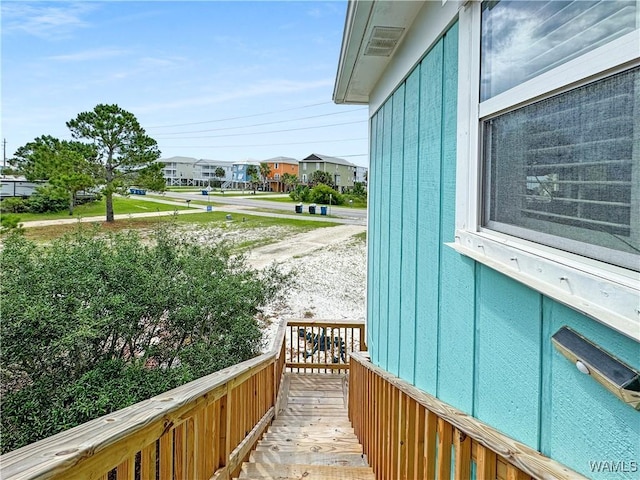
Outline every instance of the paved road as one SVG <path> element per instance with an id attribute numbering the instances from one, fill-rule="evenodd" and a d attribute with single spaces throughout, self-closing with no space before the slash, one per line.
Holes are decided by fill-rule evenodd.
<path id="1" fill-rule="evenodd" d="M 230 202 L 221 202 L 219 196 L 212 197 L 211 201 L 217 203 L 228 203 L 222 206 L 214 205 L 213 210 L 239 215 L 243 214 L 268 217 L 304 219 L 311 221 L 321 221 L 352 225 L 366 225 L 366 212 L 362 210 L 332 207 L 331 216 L 311 215 L 301 215 L 293 213 L 291 204 L 248 199 L 240 197 L 227 197 L 223 199 Z M 89 217 L 76 217 L 37 221 L 21 222 L 24 228 L 79 223 L 101 222 L 105 220 L 105 215 Z M 206 205 L 198 205 L 192 204 L 189 209 L 184 210 L 157 212 L 148 212 L 132 214 L 116 214 L 114 219 L 142 218 L 172 215 L 176 213 L 180 215 L 206 212 Z M 202 200 L 207 198 L 201 195 L 170 192 L 162 199 L 144 196 L 135 197 L 138 199 L 153 202 L 179 206 L 184 206 L 185 202 L 180 199 Z M 283 213 L 264 212 L 254 211 L 255 208 L 283 210 Z"/>
<path id="2" fill-rule="evenodd" d="M 204 201 L 208 198 L 213 202 L 220 204 L 258 208 L 266 209 L 279 210 L 290 212 L 294 211 L 294 205 L 290 203 L 274 202 L 266 200 L 257 200 L 250 195 L 240 197 L 236 196 L 227 196 L 215 194 L 208 197 L 200 194 L 202 193 L 165 192 L 164 197 L 186 201 L 187 199 Z M 360 220 L 362 225 L 366 224 L 367 212 L 365 209 L 332 206 L 330 214 L 338 218 Z M 305 212 L 308 206 L 305 205 Z M 319 205 L 317 210 L 319 213 Z"/>

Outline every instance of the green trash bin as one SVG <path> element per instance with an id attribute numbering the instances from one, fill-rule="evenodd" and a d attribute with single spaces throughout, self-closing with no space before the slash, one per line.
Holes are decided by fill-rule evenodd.
<path id="1" fill-rule="evenodd" d="M 302 203 L 295 205 L 295 213 L 300 213 L 300 215 L 303 211 L 303 207 Z"/>
<path id="2" fill-rule="evenodd" d="M 310 206 L 309 204 L 309 213 L 312 214 L 316 214 L 316 206 L 315 204 L 311 204 Z"/>

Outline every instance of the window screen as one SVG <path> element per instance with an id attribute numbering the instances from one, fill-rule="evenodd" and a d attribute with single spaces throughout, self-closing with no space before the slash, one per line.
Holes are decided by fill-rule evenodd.
<path id="1" fill-rule="evenodd" d="M 480 97 L 483 101 L 555 67 L 628 33 L 638 28 L 637 22 L 638 2 L 634 0 L 614 1 L 504 1 L 482 2 L 481 87 Z"/>
<path id="2" fill-rule="evenodd" d="M 485 191 L 484 225 L 489 228 L 640 271 L 640 121 L 640 67 L 618 74 L 484 121 Z"/>

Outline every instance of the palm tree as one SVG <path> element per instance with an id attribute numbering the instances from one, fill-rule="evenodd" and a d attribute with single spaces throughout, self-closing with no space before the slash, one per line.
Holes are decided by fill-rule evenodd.
<path id="1" fill-rule="evenodd" d="M 265 162 L 261 162 L 259 168 L 260 177 L 261 177 L 263 185 L 263 190 L 266 190 L 266 183 L 267 179 L 271 173 L 271 168 L 269 164 Z"/>
<path id="2" fill-rule="evenodd" d="M 289 173 L 284 173 L 282 177 L 282 181 L 284 184 L 287 192 L 291 191 L 299 182 L 299 180 L 297 176 L 293 174 Z"/>
<path id="3" fill-rule="evenodd" d="M 246 171 L 246 181 L 252 184 L 251 186 L 252 186 L 254 194 L 255 194 L 255 184 L 259 181 L 255 179 L 259 178 L 258 177 L 258 170 L 257 166 L 253 165 L 248 165 Z"/>
<path id="4" fill-rule="evenodd" d="M 220 167 L 218 167 L 215 169 L 214 176 L 219 179 L 221 185 L 222 184 L 222 180 L 225 176 L 225 172 L 224 168 Z"/>

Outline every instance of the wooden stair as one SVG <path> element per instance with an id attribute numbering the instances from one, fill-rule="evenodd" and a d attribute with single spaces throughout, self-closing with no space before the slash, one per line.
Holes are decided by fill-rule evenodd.
<path id="1" fill-rule="evenodd" d="M 290 480 L 323 480 L 327 479 L 342 480 L 374 480 L 375 476 L 363 453 L 363 448 L 355 435 L 348 417 L 346 376 L 338 374 L 310 374 L 286 373 L 283 381 L 281 402 L 278 406 L 275 419 L 246 462 L 242 465 L 240 479 L 260 480 L 267 479 Z"/>

